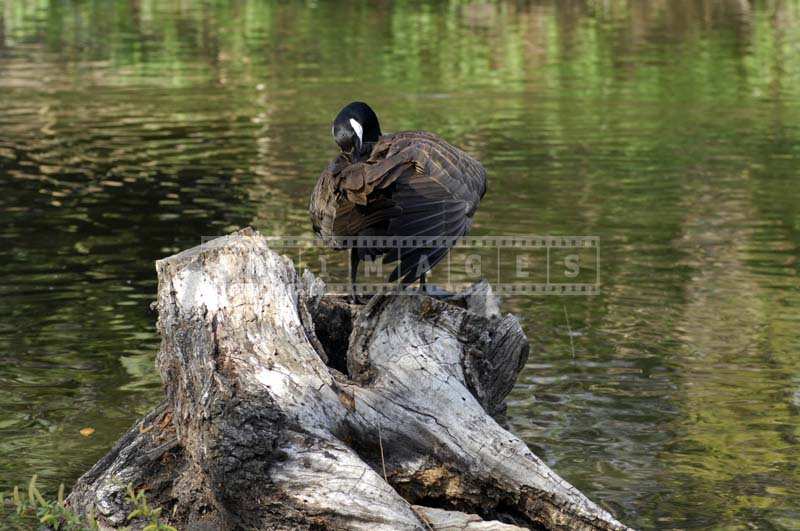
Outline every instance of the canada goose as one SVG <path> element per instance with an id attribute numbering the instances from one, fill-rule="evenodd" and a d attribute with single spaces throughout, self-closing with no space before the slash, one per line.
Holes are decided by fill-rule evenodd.
<path id="1" fill-rule="evenodd" d="M 314 231 L 318 236 L 342 249 L 351 248 L 350 274 L 351 294 L 357 277 L 358 264 L 362 259 L 383 256 L 384 263 L 399 262 L 387 282 L 400 281 L 404 287 L 419 279 L 424 290 L 425 274 L 443 258 L 458 238 L 467 233 L 478 205 L 486 190 L 486 171 L 477 160 L 430 132 L 414 131 L 382 135 L 376 113 L 364 102 L 353 102 L 343 108 L 332 123 L 332 134 L 341 152 L 320 175 L 310 199 L 309 211 Z M 364 248 L 331 237 L 367 236 L 379 238 L 424 236 L 440 240 L 436 246 L 399 249 L 392 245 Z"/>

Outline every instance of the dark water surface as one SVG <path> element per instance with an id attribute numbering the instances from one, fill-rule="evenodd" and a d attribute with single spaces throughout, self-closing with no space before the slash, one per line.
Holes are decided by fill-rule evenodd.
<path id="1" fill-rule="evenodd" d="M 520 313 L 532 341 L 532 356 L 512 396 L 512 425 L 553 468 L 629 524 L 644 528 L 800 528 L 800 1 L 519 2 L 474 3 L 364 2 L 348 5 L 323 2 L 122 1 L 94 2 L 0 0 L 0 490 L 39 472 L 48 486 L 72 481 L 99 458 L 125 429 L 162 396 L 152 360 L 159 343 L 148 307 L 156 289 L 153 260 L 250 223 L 266 234 L 311 234 L 305 207 L 314 180 L 334 151 L 329 120 L 347 100 L 366 99 L 377 109 L 386 131 L 421 128 L 435 131 L 481 158 L 490 173 L 490 189 L 476 217 L 473 234 L 587 234 L 601 239 L 601 296 L 506 298 L 506 309 Z M 77 432 L 88 425 L 97 430 L 90 439 Z"/>

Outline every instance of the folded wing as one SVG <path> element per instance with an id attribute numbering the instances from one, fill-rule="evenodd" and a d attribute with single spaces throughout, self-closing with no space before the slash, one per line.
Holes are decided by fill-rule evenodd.
<path id="1" fill-rule="evenodd" d="M 479 162 L 435 135 L 423 132 L 405 132 L 380 138 L 367 161 L 351 164 L 344 155 L 333 161 L 320 177 L 311 199 L 310 212 L 315 232 L 325 239 L 335 236 L 376 236 L 399 237 L 409 240 L 418 239 L 415 246 L 402 248 L 399 257 L 393 248 L 371 249 L 366 254 L 384 254 L 384 261 L 400 261 L 390 277 L 390 282 L 399 279 L 405 284 L 412 283 L 438 263 L 457 239 L 468 232 L 472 217 L 486 188 L 485 171 Z M 426 245 L 423 240 L 437 239 L 436 245 Z"/>

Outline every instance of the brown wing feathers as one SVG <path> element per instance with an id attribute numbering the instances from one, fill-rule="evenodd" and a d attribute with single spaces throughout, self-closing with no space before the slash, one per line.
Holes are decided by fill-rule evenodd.
<path id="1" fill-rule="evenodd" d="M 469 229 L 471 218 L 485 190 L 485 171 L 477 161 L 433 134 L 422 132 L 406 132 L 380 138 L 366 162 L 351 164 L 342 155 L 335 160 L 320 177 L 311 200 L 310 211 L 315 231 L 321 236 L 351 236 L 363 234 L 393 236 L 463 236 Z M 400 278 L 404 283 L 414 282 L 445 256 L 454 241 L 443 247 L 404 249 L 397 267 L 390 277 L 390 281 Z M 384 259 L 392 261 L 398 258 L 390 253 Z"/>

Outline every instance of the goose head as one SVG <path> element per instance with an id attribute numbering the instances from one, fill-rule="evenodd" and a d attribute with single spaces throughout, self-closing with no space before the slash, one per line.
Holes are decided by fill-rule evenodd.
<path id="1" fill-rule="evenodd" d="M 356 162 L 369 156 L 373 144 L 378 141 L 381 134 L 380 126 L 376 114 L 365 102 L 352 102 L 342 109 L 333 122 L 332 133 L 335 141 L 343 153 L 349 154 L 352 162 Z"/>

